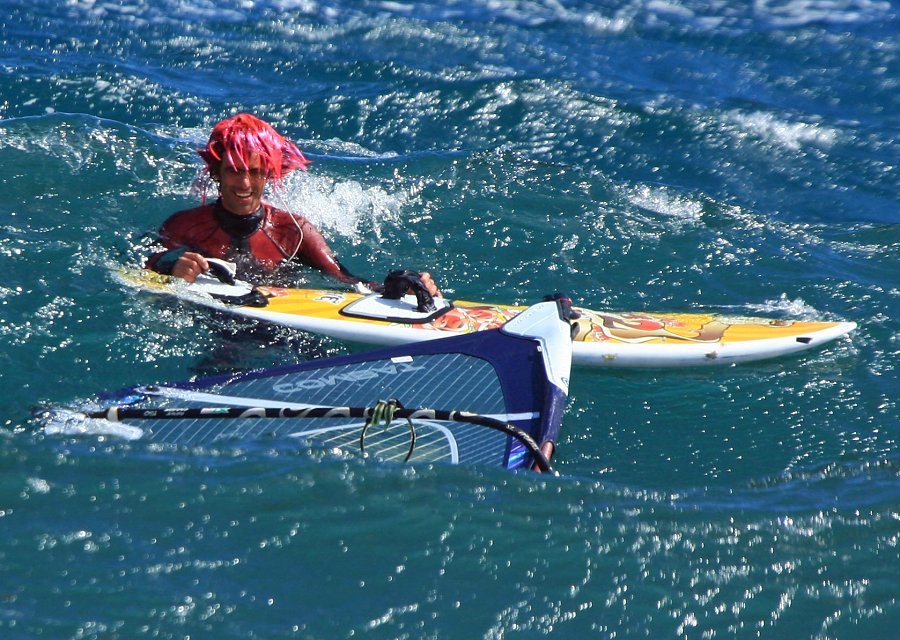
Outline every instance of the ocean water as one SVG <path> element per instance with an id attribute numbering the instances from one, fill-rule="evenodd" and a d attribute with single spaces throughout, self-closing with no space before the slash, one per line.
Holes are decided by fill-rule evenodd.
<path id="1" fill-rule="evenodd" d="M 377 638 L 394 639 L 657 638 L 900 639 L 900 437 L 898 368 L 900 309 L 900 84 L 898 4 L 887 0 L 471 0 L 409 1 L 223 0 L 2 0 L 0 48 L 0 639 Z M 176 450 L 101 438 L 44 435 L 33 411 L 46 406 L 76 406 L 103 390 L 138 383 L 185 379 L 212 366 L 266 366 L 348 351 L 341 342 L 264 327 L 235 327 L 225 317 L 125 290 L 110 276 L 118 264 L 139 264 L 154 230 L 170 212 L 196 203 L 197 149 L 217 120 L 239 111 L 256 112 L 299 143 L 315 163 L 272 198 L 314 219 L 351 271 L 376 279 L 397 266 L 431 270 L 448 296 L 522 304 L 565 290 L 581 305 L 618 310 L 716 311 L 794 319 L 846 319 L 860 323 L 851 337 L 802 356 L 716 369 L 620 371 L 576 369 L 556 461 L 560 478 L 474 467 L 390 465 L 278 442 L 234 443 L 215 450 Z M 244 343 L 229 339 L 229 330 L 256 334 Z"/>

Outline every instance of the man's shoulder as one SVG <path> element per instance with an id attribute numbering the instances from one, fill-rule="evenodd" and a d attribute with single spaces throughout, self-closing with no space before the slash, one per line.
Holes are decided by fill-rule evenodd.
<path id="1" fill-rule="evenodd" d="M 205 204 L 177 211 L 169 216 L 168 220 L 166 221 L 180 218 L 201 216 L 206 215 L 212 215 L 215 204 Z"/>
<path id="2" fill-rule="evenodd" d="M 287 211 L 266 203 L 267 217 L 271 226 L 281 228 L 286 227 L 295 230 L 302 228 L 314 227 L 310 221 L 302 215 L 297 213 Z"/>
<path id="3" fill-rule="evenodd" d="M 163 227 L 171 227 L 189 223 L 193 225 L 205 220 L 214 220 L 213 211 L 215 205 L 203 205 L 177 211 L 169 216 L 163 223 Z"/>
<path id="4" fill-rule="evenodd" d="M 213 205 L 204 205 L 175 212 L 163 222 L 160 231 L 163 236 L 180 238 L 202 236 L 207 235 L 218 226 L 213 213 Z"/>
<path id="5" fill-rule="evenodd" d="M 265 201 L 264 206 L 267 213 L 270 217 L 282 219 L 288 219 L 292 218 L 302 220 L 304 219 L 302 215 L 286 211 Z"/>

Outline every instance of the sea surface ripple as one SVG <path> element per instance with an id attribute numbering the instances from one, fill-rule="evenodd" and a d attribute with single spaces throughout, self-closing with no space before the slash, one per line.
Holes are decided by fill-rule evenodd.
<path id="1" fill-rule="evenodd" d="M 900 307 L 899 8 L 888 0 L 509 0 L 432 1 L 204 0 L 2 0 L 0 28 L 0 507 L 0 637 L 5 639 L 370 638 L 767 638 L 801 639 L 900 638 L 900 423 L 897 404 Z M 186 379 L 217 366 L 248 368 L 302 361 L 358 348 L 334 340 L 244 323 L 128 290 L 111 277 L 118 265 L 139 265 L 154 231 L 170 212 L 196 204 L 197 153 L 216 120 L 239 111 L 256 112 L 299 143 L 313 161 L 310 172 L 292 176 L 274 200 L 313 219 L 351 271 L 377 279 L 398 266 L 430 270 L 449 297 L 525 304 L 562 290 L 587 307 L 619 310 L 712 311 L 789 319 L 842 319 L 860 324 L 852 336 L 801 356 L 723 368 L 630 371 L 576 369 L 556 459 L 560 478 L 475 467 L 380 464 L 357 455 L 278 442 L 232 442 L 206 449 L 173 448 L 97 435 L 44 434 L 36 417 L 45 407 L 76 407 L 123 385 Z M 308 273 L 300 283 L 324 284 Z"/>

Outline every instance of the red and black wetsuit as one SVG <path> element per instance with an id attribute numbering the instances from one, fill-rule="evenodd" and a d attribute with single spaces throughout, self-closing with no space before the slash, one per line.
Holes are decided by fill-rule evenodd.
<path id="1" fill-rule="evenodd" d="M 265 202 L 257 213 L 245 217 L 230 213 L 218 202 L 177 212 L 164 222 L 159 232 L 160 241 L 168 250 L 154 254 L 147 260 L 146 267 L 161 273 L 169 274 L 180 256 L 186 251 L 193 251 L 204 256 L 227 260 L 238 264 L 239 273 L 256 272 L 271 273 L 285 260 L 294 260 L 315 268 L 326 275 L 349 284 L 359 283 L 361 279 L 348 272 L 333 255 L 321 233 L 305 218 L 273 207 Z"/>

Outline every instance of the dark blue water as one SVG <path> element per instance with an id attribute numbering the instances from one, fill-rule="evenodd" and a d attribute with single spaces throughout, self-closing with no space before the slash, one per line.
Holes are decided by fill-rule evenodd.
<path id="1" fill-rule="evenodd" d="M 441 2 L 148 0 L 132 2 L 0 1 L 0 327 L 0 637 L 19 639 L 353 638 L 900 638 L 900 459 L 897 370 L 900 287 L 898 6 L 886 0 L 817 0 L 572 2 L 555 0 Z M 277 200 L 314 220 L 352 271 L 376 279 L 396 267 L 428 268 L 450 296 L 522 304 L 562 289 L 590 308 L 679 311 L 710 310 L 796 319 L 848 319 L 861 324 L 852 337 L 801 357 L 713 370 L 575 371 L 553 479 L 483 468 L 380 465 L 330 451 L 296 449 L 292 443 L 238 443 L 215 450 L 176 450 L 103 438 L 45 436 L 30 413 L 35 406 L 76 406 L 104 388 L 189 377 L 211 365 L 262 366 L 348 351 L 340 342 L 257 326 L 257 339 L 235 345 L 226 318 L 127 291 L 110 277 L 116 265 L 140 262 L 147 237 L 169 213 L 199 201 L 191 189 L 200 161 L 194 152 L 216 121 L 238 111 L 253 111 L 295 139 L 314 161 L 310 173 L 291 177 Z"/>

